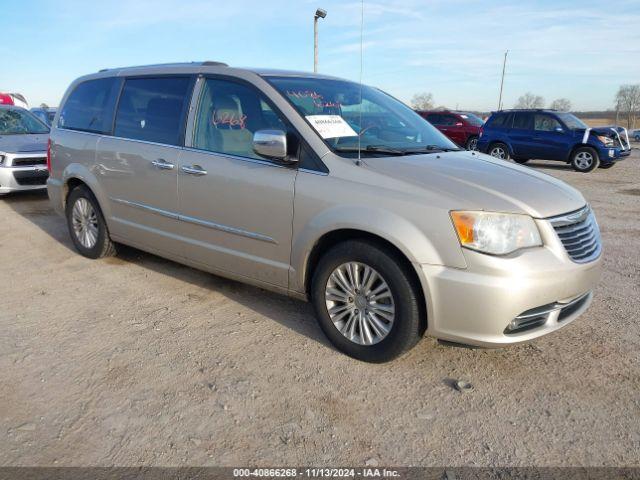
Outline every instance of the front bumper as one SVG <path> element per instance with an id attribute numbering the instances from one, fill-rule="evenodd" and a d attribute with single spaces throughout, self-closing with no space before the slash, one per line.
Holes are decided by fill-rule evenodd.
<path id="1" fill-rule="evenodd" d="M 631 150 L 618 147 L 607 147 L 600 145 L 596 147 L 598 152 L 601 163 L 609 163 L 619 161 L 624 159 L 629 156 L 630 156 Z"/>
<path id="2" fill-rule="evenodd" d="M 577 263 L 571 260 L 549 222 L 544 220 L 537 220 L 544 246 L 525 250 L 503 257 L 491 256 L 463 249 L 468 268 L 464 269 L 449 268 L 444 266 L 422 265 L 420 269 L 427 299 L 428 325 L 427 333 L 437 338 L 458 343 L 487 347 L 496 347 L 528 341 L 556 330 L 570 323 L 583 313 L 591 303 L 593 290 L 598 281 L 601 271 L 601 256 L 587 263 Z M 516 323 L 528 322 L 528 318 L 536 321 L 523 328 L 508 329 Z"/>
<path id="3" fill-rule="evenodd" d="M 46 155 L 43 151 L 42 153 L 14 154 L 6 154 L 4 162 L 0 167 L 0 194 L 4 194 L 16 191 L 34 190 L 45 189 L 47 179 L 49 175 L 46 165 Z"/>

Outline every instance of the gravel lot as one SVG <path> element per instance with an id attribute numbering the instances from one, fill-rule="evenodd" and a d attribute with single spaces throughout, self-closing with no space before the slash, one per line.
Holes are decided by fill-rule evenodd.
<path id="1" fill-rule="evenodd" d="M 428 337 L 407 355 L 388 365 L 370 365 L 347 358 L 330 347 L 317 326 L 309 305 L 191 269 L 129 248 L 117 257 L 94 262 L 74 252 L 63 219 L 53 214 L 45 194 L 14 195 L 0 200 L 0 373 L 0 465 L 227 465 L 389 465 L 640 466 L 640 155 L 637 149 L 633 157 L 607 170 L 582 175 L 557 162 L 531 162 L 534 167 L 577 186 L 594 207 L 601 226 L 605 248 L 605 270 L 591 309 L 571 326 L 529 344 L 500 350 L 478 350 L 441 346 Z M 472 382 L 474 390 L 462 394 L 451 387 L 458 378 Z"/>

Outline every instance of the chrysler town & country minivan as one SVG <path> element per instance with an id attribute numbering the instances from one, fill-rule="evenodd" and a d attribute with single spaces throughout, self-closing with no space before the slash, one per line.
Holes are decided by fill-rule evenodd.
<path id="1" fill-rule="evenodd" d="M 553 178 L 477 152 L 463 151 L 404 104 L 377 89 L 323 75 L 283 71 L 236 69 L 214 61 L 105 70 L 74 81 L 64 96 L 51 131 L 48 190 L 55 209 L 66 217 L 72 241 L 79 252 L 92 259 L 114 254 L 118 244 L 128 245 L 213 273 L 313 302 L 321 329 L 338 349 L 356 358 L 374 362 L 388 361 L 415 345 L 424 334 L 467 345 L 498 346 L 527 341 L 570 323 L 589 306 L 600 271 L 601 243 L 593 211 L 578 191 Z"/>

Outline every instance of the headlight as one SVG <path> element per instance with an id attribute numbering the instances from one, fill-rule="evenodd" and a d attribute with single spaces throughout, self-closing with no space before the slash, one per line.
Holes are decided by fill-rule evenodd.
<path id="1" fill-rule="evenodd" d="M 520 249 L 542 245 L 542 243 L 538 229 L 533 219 L 527 215 L 498 213 L 478 211 L 474 212 L 468 211 L 451 211 L 451 217 L 459 239 L 461 246 L 489 254 L 502 255 L 510 253 Z"/>
<path id="2" fill-rule="evenodd" d="M 612 138 L 605 136 L 596 136 L 597 139 L 606 146 L 611 146 L 614 144 L 614 140 Z"/>

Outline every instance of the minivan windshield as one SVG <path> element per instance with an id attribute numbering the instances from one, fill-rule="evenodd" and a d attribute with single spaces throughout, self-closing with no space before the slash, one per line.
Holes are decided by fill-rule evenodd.
<path id="1" fill-rule="evenodd" d="M 569 129 L 585 129 L 589 127 L 574 115 L 570 113 L 557 113 L 557 115 Z"/>
<path id="2" fill-rule="evenodd" d="M 442 151 L 459 150 L 460 149 L 429 123 L 404 104 L 379 90 L 374 88 L 343 80 L 311 77 L 279 77 L 275 76 L 266 78 L 296 109 L 316 131 L 333 151 L 345 156 L 356 156 L 359 148 L 363 155 L 402 155 Z"/>
<path id="3" fill-rule="evenodd" d="M 40 134 L 44 134 L 49 133 L 49 128 L 31 113 L 25 110 L 9 108 L 10 109 L 2 108 L 0 111 L 0 135 Z"/>

